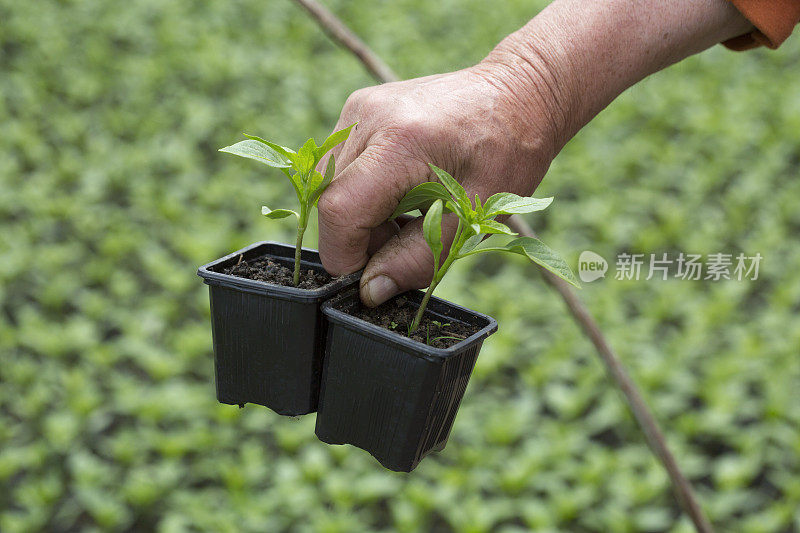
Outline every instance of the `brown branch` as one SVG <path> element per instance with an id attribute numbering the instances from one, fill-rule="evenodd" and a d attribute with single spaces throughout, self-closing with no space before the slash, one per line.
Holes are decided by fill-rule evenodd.
<path id="1" fill-rule="evenodd" d="M 689 482 L 683 474 L 668 446 L 658 423 L 636 385 L 614 352 L 589 311 L 568 283 L 544 268 L 539 268 L 544 280 L 559 293 L 577 323 L 595 347 L 610 376 L 622 393 L 637 423 L 644 434 L 647 444 L 664 466 L 671 481 L 680 505 L 692 520 L 697 531 L 701 533 L 712 533 L 713 529 L 702 509 Z M 535 233 L 523 218 L 514 215 L 507 222 L 510 227 L 522 235 L 536 237 Z"/>
<path id="2" fill-rule="evenodd" d="M 385 63 L 356 35 L 337 17 L 325 7 L 315 0 L 293 0 L 298 4 L 302 6 L 319 24 L 322 29 L 337 43 L 343 46 L 356 56 L 376 79 L 383 83 L 398 81 L 398 77 L 389 66 Z"/>
<path id="3" fill-rule="evenodd" d="M 547 283 L 559 293 L 575 321 L 595 347 L 610 377 L 622 393 L 637 423 L 644 434 L 647 444 L 666 469 L 679 503 L 693 522 L 697 531 L 701 533 L 712 533 L 713 529 L 701 508 L 690 484 L 681 471 L 654 416 L 650 411 L 641 393 L 610 346 L 590 312 L 566 282 L 546 269 L 539 267 L 540 272 Z M 310 13 L 332 39 L 356 55 L 375 78 L 384 83 L 399 79 L 389 67 L 379 58 L 339 19 L 315 0 L 294 0 Z M 535 237 L 535 234 L 525 220 L 517 216 L 511 216 L 506 223 L 520 235 Z"/>

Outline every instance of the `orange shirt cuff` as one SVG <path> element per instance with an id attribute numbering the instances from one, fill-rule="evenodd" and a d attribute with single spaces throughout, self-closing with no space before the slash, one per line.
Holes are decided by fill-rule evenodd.
<path id="1" fill-rule="evenodd" d="M 755 30 L 747 34 L 728 40 L 723 43 L 726 47 L 735 50 L 745 50 L 761 46 L 775 49 L 791 34 L 795 26 L 800 20 L 800 0 L 730 0 L 733 5 L 755 26 Z"/>

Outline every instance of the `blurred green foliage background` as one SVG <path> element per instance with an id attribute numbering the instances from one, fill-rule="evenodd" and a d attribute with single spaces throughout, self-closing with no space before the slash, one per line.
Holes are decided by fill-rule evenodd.
<path id="1" fill-rule="evenodd" d="M 163 0 L 27 2 L 0 0 L 0 531 L 451 531 L 691 531 L 690 524 L 679 512 L 664 472 L 648 450 L 588 342 L 525 260 L 485 257 L 456 266 L 439 295 L 497 317 L 501 330 L 485 344 L 446 449 L 429 457 L 410 476 L 385 471 L 365 451 L 321 444 L 313 435 L 314 415 L 289 420 L 254 405 L 241 410 L 215 402 L 207 289 L 194 274 L 197 266 L 259 239 L 290 240 L 291 226 L 262 219 L 260 205 L 280 205 L 293 194 L 279 173 L 215 152 L 247 131 L 291 145 L 329 133 L 349 92 L 373 82 L 354 58 L 337 48 L 289 0 Z M 760 253 L 765 257 L 757 282 L 616 281 L 611 277 L 586 285 L 582 294 L 658 415 L 679 459 L 720 531 L 800 532 L 800 80 L 800 39 L 794 37 L 779 50 L 736 53 L 717 47 L 649 79 L 622 96 L 567 146 L 538 191 L 557 197 L 553 208 L 530 220 L 540 234 L 575 265 L 580 251 L 588 248 L 612 260 L 617 253 Z M 541 0 L 337 1 L 326 2 L 405 78 L 470 66 L 545 5 Z"/>

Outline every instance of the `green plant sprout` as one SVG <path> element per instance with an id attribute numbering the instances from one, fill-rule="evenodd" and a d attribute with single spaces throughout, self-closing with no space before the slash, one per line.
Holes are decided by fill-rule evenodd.
<path id="1" fill-rule="evenodd" d="M 441 183 L 427 182 L 417 186 L 407 193 L 392 215 L 392 219 L 404 213 L 418 209 L 427 210 L 423 222 L 423 235 L 433 254 L 434 263 L 433 278 L 425 294 L 409 330 L 411 334 L 418 328 L 432 294 L 455 260 L 469 256 L 494 251 L 515 253 L 523 256 L 575 286 L 580 287 L 579 282 L 567 264 L 558 254 L 536 238 L 522 237 L 512 240 L 504 246 L 477 248 L 486 235 L 494 234 L 517 235 L 507 226 L 495 220 L 498 215 L 522 214 L 543 210 L 552 203 L 553 197 L 540 199 L 520 196 L 510 193 L 498 193 L 488 198 L 483 205 L 477 194 L 473 203 L 462 186 L 448 173 L 433 165 L 429 165 Z M 441 220 L 444 211 L 455 213 L 459 220 L 453 243 L 444 262 L 439 264 L 443 250 Z"/>
<path id="2" fill-rule="evenodd" d="M 317 203 L 320 196 L 332 181 L 335 168 L 335 161 L 333 155 L 329 158 L 324 175 L 315 168 L 324 155 L 337 145 L 346 140 L 355 124 L 333 133 L 325 140 L 321 146 L 317 146 L 313 138 L 307 140 L 296 152 L 290 149 L 255 136 L 244 134 L 248 139 L 218 150 L 258 161 L 268 166 L 280 169 L 289 179 L 296 193 L 300 206 L 299 212 L 286 209 L 272 209 L 262 205 L 262 214 L 270 219 L 280 219 L 293 215 L 297 218 L 297 235 L 294 262 L 293 285 L 298 286 L 300 278 L 301 254 L 303 237 L 307 227 L 310 213 Z"/>
<path id="3" fill-rule="evenodd" d="M 438 328 L 440 332 L 445 332 L 443 328 L 451 326 L 450 322 L 444 323 L 432 319 L 431 324 L 428 325 L 426 333 L 426 344 L 431 345 L 432 342 L 443 339 L 450 339 L 458 341 L 462 340 L 466 337 L 461 336 L 457 336 L 450 332 L 447 332 L 452 334 L 450 335 L 438 336 L 431 338 L 430 333 L 430 326 L 432 325 Z"/>

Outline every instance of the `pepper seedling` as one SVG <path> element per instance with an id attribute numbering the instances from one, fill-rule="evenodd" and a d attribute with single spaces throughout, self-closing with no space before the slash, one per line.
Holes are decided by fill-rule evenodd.
<path id="1" fill-rule="evenodd" d="M 248 139 L 218 150 L 258 161 L 268 166 L 280 169 L 289 179 L 296 193 L 300 206 L 299 212 L 287 209 L 272 209 L 262 205 L 262 214 L 270 219 L 280 219 L 294 215 L 297 221 L 297 233 L 294 263 L 293 284 L 298 286 L 300 277 L 301 254 L 303 237 L 307 227 L 310 213 L 317 204 L 320 196 L 332 181 L 335 169 L 335 161 L 333 155 L 329 158 L 324 175 L 315 168 L 324 155 L 337 145 L 346 140 L 355 124 L 333 133 L 325 140 L 321 146 L 317 146 L 313 138 L 309 139 L 296 151 L 252 135 L 244 134 Z"/>
<path id="2" fill-rule="evenodd" d="M 476 248 L 486 236 L 493 234 L 517 235 L 507 226 L 495 220 L 498 215 L 522 214 L 543 210 L 552 203 L 553 198 L 522 197 L 512 193 L 498 193 L 490 196 L 483 205 L 477 194 L 473 203 L 462 186 L 448 173 L 433 165 L 429 165 L 441 183 L 427 182 L 417 186 L 407 193 L 392 215 L 392 219 L 404 213 L 418 209 L 427 211 L 423 220 L 423 235 L 433 254 L 434 263 L 433 278 L 424 296 L 409 330 L 411 334 L 418 328 L 432 294 L 454 262 L 459 259 L 485 252 L 508 252 L 521 255 L 577 287 L 579 283 L 566 262 L 553 250 L 536 238 L 522 237 L 512 240 L 504 246 Z M 443 250 L 441 221 L 444 212 L 455 213 L 459 221 L 452 245 L 444 262 L 440 263 Z"/>

